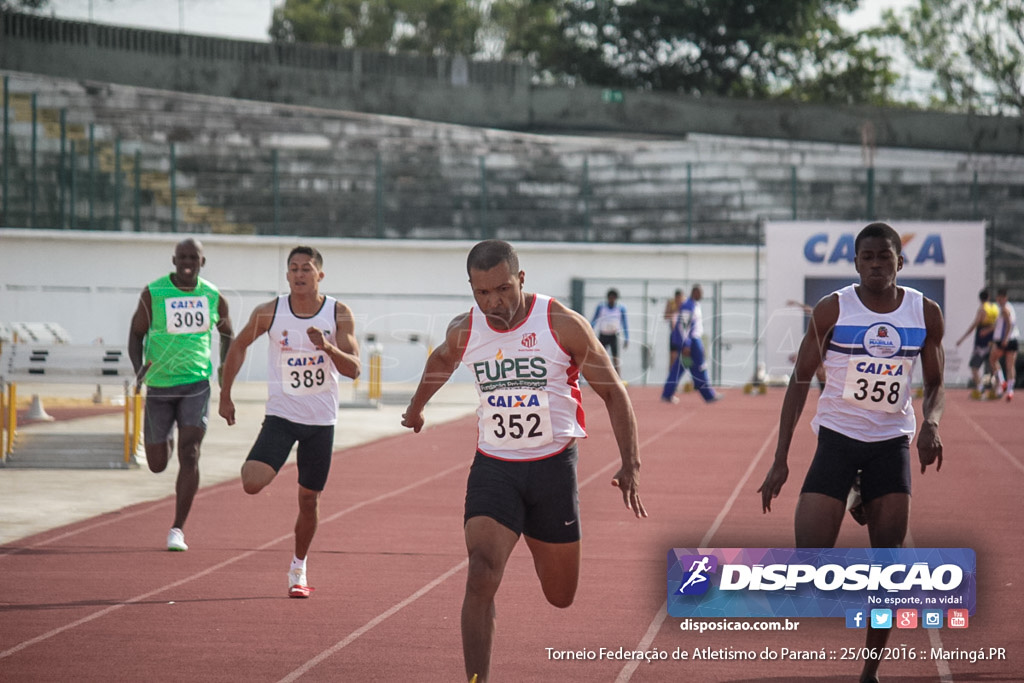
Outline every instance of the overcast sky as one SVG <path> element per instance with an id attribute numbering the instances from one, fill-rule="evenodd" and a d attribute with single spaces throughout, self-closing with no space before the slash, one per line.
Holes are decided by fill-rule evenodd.
<path id="1" fill-rule="evenodd" d="M 210 35 L 260 41 L 266 41 L 273 6 L 283 4 L 283 0 L 51 0 L 51 12 L 61 18 L 86 20 L 90 18 L 97 22 Z M 860 29 L 877 23 L 883 7 L 903 8 L 914 0 L 861 0 L 861 9 L 842 20 L 847 29 Z"/>

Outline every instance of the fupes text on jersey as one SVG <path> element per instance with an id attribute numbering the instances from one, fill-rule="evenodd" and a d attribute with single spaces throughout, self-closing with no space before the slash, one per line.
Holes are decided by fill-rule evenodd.
<path id="1" fill-rule="evenodd" d="M 477 382 L 491 381 L 492 382 L 511 379 L 538 379 L 547 377 L 546 359 L 539 356 L 512 358 L 506 358 L 476 362 L 472 366 Z"/>

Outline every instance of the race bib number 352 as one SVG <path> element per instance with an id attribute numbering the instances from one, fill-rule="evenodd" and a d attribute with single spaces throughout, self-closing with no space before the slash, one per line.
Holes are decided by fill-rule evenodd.
<path id="1" fill-rule="evenodd" d="M 482 414 L 480 427 L 484 435 L 484 441 L 492 446 L 512 450 L 529 448 L 550 443 L 553 437 L 547 392 L 525 389 L 488 392 L 482 398 Z"/>

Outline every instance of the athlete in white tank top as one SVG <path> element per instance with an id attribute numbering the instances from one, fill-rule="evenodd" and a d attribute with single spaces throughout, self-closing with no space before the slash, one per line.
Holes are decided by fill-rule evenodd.
<path id="1" fill-rule="evenodd" d="M 290 252 L 287 261 L 287 277 L 289 293 L 258 305 L 232 346 L 225 361 L 218 413 L 231 425 L 235 423 L 235 407 L 231 397 L 233 383 L 244 362 L 248 347 L 264 334 L 269 334 L 267 417 L 241 471 L 242 488 L 249 494 L 257 494 L 274 480 L 297 441 L 298 489 L 298 514 L 295 524 L 295 551 L 288 573 L 288 596 L 294 598 L 307 598 L 312 590 L 307 583 L 307 555 L 318 525 L 319 513 L 318 502 L 329 472 L 337 412 L 339 374 L 354 379 L 359 376 L 361 367 L 352 313 L 348 306 L 320 293 L 320 283 L 324 277 L 322 254 L 311 246 L 298 246 Z"/>
<path id="2" fill-rule="evenodd" d="M 477 449 L 467 481 L 464 514 L 464 534 L 469 561 L 461 621 L 466 672 L 488 678 L 495 625 L 495 597 L 510 554 L 521 536 L 525 536 L 546 598 L 552 604 L 564 608 L 573 602 L 580 573 L 581 541 L 575 449 L 566 446 L 585 433 L 577 376 L 581 374 L 607 408 L 623 467 L 611 479 L 621 492 L 626 508 L 638 517 L 647 516 L 637 488 L 640 463 L 635 416 L 627 393 L 587 319 L 546 296 L 524 293 L 525 274 L 511 245 L 497 239 L 475 244 L 466 261 L 475 307 L 451 321 L 443 341 L 428 357 L 422 378 L 403 416 L 402 424 L 418 433 L 424 427 L 424 408 L 432 396 L 445 384 L 461 363 L 470 368 L 480 399 Z"/>
<path id="3" fill-rule="evenodd" d="M 811 425 L 816 433 L 823 426 L 855 439 L 866 442 L 882 441 L 904 435 L 912 438 L 916 429 L 910 384 L 915 364 L 926 335 L 922 293 L 903 286 L 903 301 L 895 311 L 882 314 L 869 310 L 860 300 L 853 284 L 836 292 L 839 302 L 839 315 L 823 363 L 828 378 Z"/>
<path id="4" fill-rule="evenodd" d="M 586 436 L 582 397 L 578 383 L 579 369 L 553 336 L 549 320 L 551 297 L 535 294 L 527 318 L 510 330 L 500 330 L 492 327 L 477 305 L 470 312 L 470 336 L 461 360 L 472 373 L 480 402 L 478 410 L 478 450 L 488 456 L 506 460 L 535 460 L 557 454 L 575 438 Z"/>
<path id="5" fill-rule="evenodd" d="M 901 236 L 886 223 L 871 223 L 856 236 L 854 266 L 861 282 L 822 298 L 814 308 L 781 409 L 778 439 L 772 464 L 759 490 L 763 511 L 768 513 L 790 475 L 787 456 L 818 365 L 824 364 L 828 377 L 813 423 L 819 441 L 796 506 L 794 525 L 796 548 L 829 548 L 836 543 L 847 508 L 848 492 L 860 476 L 863 514 L 872 548 L 897 548 L 903 546 L 908 528 L 910 507 L 910 443 L 915 427 L 909 381 L 916 358 L 920 360 L 923 381 L 922 422 L 916 441 L 921 474 L 933 463 L 937 472 L 942 466 L 943 446 L 938 430 L 943 410 L 944 323 L 940 306 L 913 289 L 897 286 L 897 275 L 904 265 Z M 890 629 L 868 629 L 864 637 L 867 653 L 884 651 Z M 869 655 L 864 658 L 860 681 L 876 680 L 881 657 Z"/>
<path id="6" fill-rule="evenodd" d="M 299 317 L 292 311 L 288 295 L 278 296 L 273 322 L 268 332 L 268 398 L 265 412 L 300 424 L 313 425 L 334 425 L 337 421 L 340 373 L 326 353 L 312 345 L 306 330 L 311 326 L 316 327 L 330 343 L 336 344 L 336 299 L 325 295 L 322 307 L 312 317 Z"/>

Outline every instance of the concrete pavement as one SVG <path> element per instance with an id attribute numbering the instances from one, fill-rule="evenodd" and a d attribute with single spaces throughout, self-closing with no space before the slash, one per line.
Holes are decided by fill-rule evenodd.
<path id="1" fill-rule="evenodd" d="M 145 463 L 144 453 L 139 453 L 140 467 L 125 469 L 25 469 L 0 466 L 0 544 L 6 544 L 37 533 L 143 502 L 156 500 L 173 495 L 177 469 L 176 457 L 160 475 L 150 472 Z M 209 426 L 202 448 L 200 462 L 201 487 L 239 477 L 240 468 L 259 430 L 264 414 L 265 382 L 236 384 L 234 395 L 236 407 L 236 424 L 230 428 L 216 413 L 220 393 L 214 385 Z M 401 415 L 415 387 L 411 385 L 384 385 L 384 399 L 379 407 L 347 407 L 358 401 L 349 383 L 343 385 L 338 424 L 335 433 L 335 449 L 342 449 L 402 432 Z M 435 424 L 472 414 L 477 404 L 472 383 L 447 384 L 432 400 L 426 410 L 427 425 Z M 25 425 L 22 432 L 82 434 L 122 433 L 123 414 L 115 414 L 71 420 Z M 18 385 L 19 396 L 25 397 L 37 392 L 46 401 L 73 396 L 90 397 L 92 388 L 82 385 Z M 467 442 L 471 448 L 472 435 L 467 435 Z"/>

